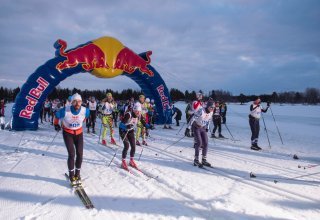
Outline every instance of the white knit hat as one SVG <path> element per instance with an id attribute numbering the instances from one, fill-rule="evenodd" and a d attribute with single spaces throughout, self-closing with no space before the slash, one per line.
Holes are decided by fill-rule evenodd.
<path id="1" fill-rule="evenodd" d="M 142 108 L 140 103 L 138 102 L 137 102 L 134 104 L 133 111 L 142 111 Z"/>
<path id="2" fill-rule="evenodd" d="M 76 93 L 72 96 L 72 102 L 75 100 L 81 100 L 82 102 L 82 98 L 80 94 Z"/>

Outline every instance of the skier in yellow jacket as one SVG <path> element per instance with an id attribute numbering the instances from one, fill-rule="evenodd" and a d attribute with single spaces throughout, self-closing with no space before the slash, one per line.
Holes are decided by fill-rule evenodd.
<path id="1" fill-rule="evenodd" d="M 110 131 L 111 144 L 116 144 L 116 143 L 113 137 L 114 133 L 113 126 L 113 119 L 112 114 L 115 109 L 115 107 L 116 105 L 111 93 L 107 93 L 106 96 L 106 98 L 101 101 L 104 103 L 102 109 L 102 123 L 103 127 L 102 136 L 102 143 L 103 145 L 107 145 L 106 137 L 107 131 L 108 126 Z"/>

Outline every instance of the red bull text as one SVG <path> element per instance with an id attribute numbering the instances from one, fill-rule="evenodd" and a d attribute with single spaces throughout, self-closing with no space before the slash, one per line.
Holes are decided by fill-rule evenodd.
<path id="1" fill-rule="evenodd" d="M 158 94 L 160 95 L 161 99 L 161 101 L 163 109 L 166 109 L 166 107 L 169 103 L 169 99 L 168 98 L 164 93 L 164 87 L 161 83 L 161 85 L 157 87 Z"/>
<path id="2" fill-rule="evenodd" d="M 26 107 L 20 111 L 19 116 L 20 117 L 24 118 L 31 119 L 32 116 L 34 111 L 34 105 L 35 107 L 42 94 L 49 85 L 49 84 L 46 80 L 41 77 L 40 77 L 35 81 L 40 84 L 35 88 L 30 89 L 28 93 L 29 95 L 25 96 L 28 101 L 28 103 Z"/>

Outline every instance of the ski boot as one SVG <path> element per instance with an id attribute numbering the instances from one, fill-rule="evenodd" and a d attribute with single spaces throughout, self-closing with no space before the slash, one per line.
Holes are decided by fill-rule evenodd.
<path id="1" fill-rule="evenodd" d="M 252 150 L 255 150 L 258 151 L 262 149 L 256 144 L 258 143 L 253 143 L 251 147 Z"/>
<path id="2" fill-rule="evenodd" d="M 81 186 L 82 185 L 81 176 L 79 175 L 75 175 L 76 183 L 77 186 Z"/>
<path id="3" fill-rule="evenodd" d="M 170 129 L 174 129 L 169 125 L 168 129 L 169 128 Z"/>
<path id="4" fill-rule="evenodd" d="M 88 127 L 87 129 L 87 133 L 90 133 L 90 131 Z"/>
<path id="5" fill-rule="evenodd" d="M 226 138 L 221 134 L 219 134 L 219 138 Z"/>
<path id="6" fill-rule="evenodd" d="M 103 139 L 102 141 L 102 145 L 107 146 L 107 144 L 106 140 Z"/>
<path id="7" fill-rule="evenodd" d="M 202 165 L 204 166 L 211 167 L 211 164 L 208 162 L 207 162 L 206 158 L 202 158 Z"/>
<path id="8" fill-rule="evenodd" d="M 147 142 L 144 140 L 143 139 L 142 145 L 148 146 Z"/>
<path id="9" fill-rule="evenodd" d="M 76 187 L 77 185 L 77 180 L 75 176 L 70 176 L 69 179 L 70 179 L 70 183 L 71 187 Z"/>
<path id="10" fill-rule="evenodd" d="M 93 128 L 92 133 L 95 134 L 95 130 Z"/>
<path id="11" fill-rule="evenodd" d="M 141 146 L 140 142 L 137 140 L 136 143 L 137 146 Z"/>
<path id="12" fill-rule="evenodd" d="M 138 168 L 133 158 L 131 158 L 129 164 L 130 166 L 136 169 L 138 169 Z"/>
<path id="13" fill-rule="evenodd" d="M 165 124 L 163 128 L 164 129 L 168 129 L 168 128 Z"/>
<path id="14" fill-rule="evenodd" d="M 129 170 L 125 159 L 122 159 L 121 168 L 128 171 Z"/>
<path id="15" fill-rule="evenodd" d="M 196 157 L 194 160 L 194 166 L 203 167 L 203 166 Z"/>
<path id="16" fill-rule="evenodd" d="M 211 138 L 218 138 L 214 135 L 216 134 L 211 134 Z"/>
<path id="17" fill-rule="evenodd" d="M 111 137 L 111 144 L 116 145 L 116 143 L 113 137 Z"/>

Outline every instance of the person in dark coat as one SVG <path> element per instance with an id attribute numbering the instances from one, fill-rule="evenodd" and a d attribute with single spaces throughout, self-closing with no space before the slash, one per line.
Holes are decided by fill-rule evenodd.
<path id="1" fill-rule="evenodd" d="M 179 121 L 181 120 L 182 114 L 181 110 L 174 106 L 173 107 L 173 117 L 176 121 L 176 126 L 179 126 Z"/>

